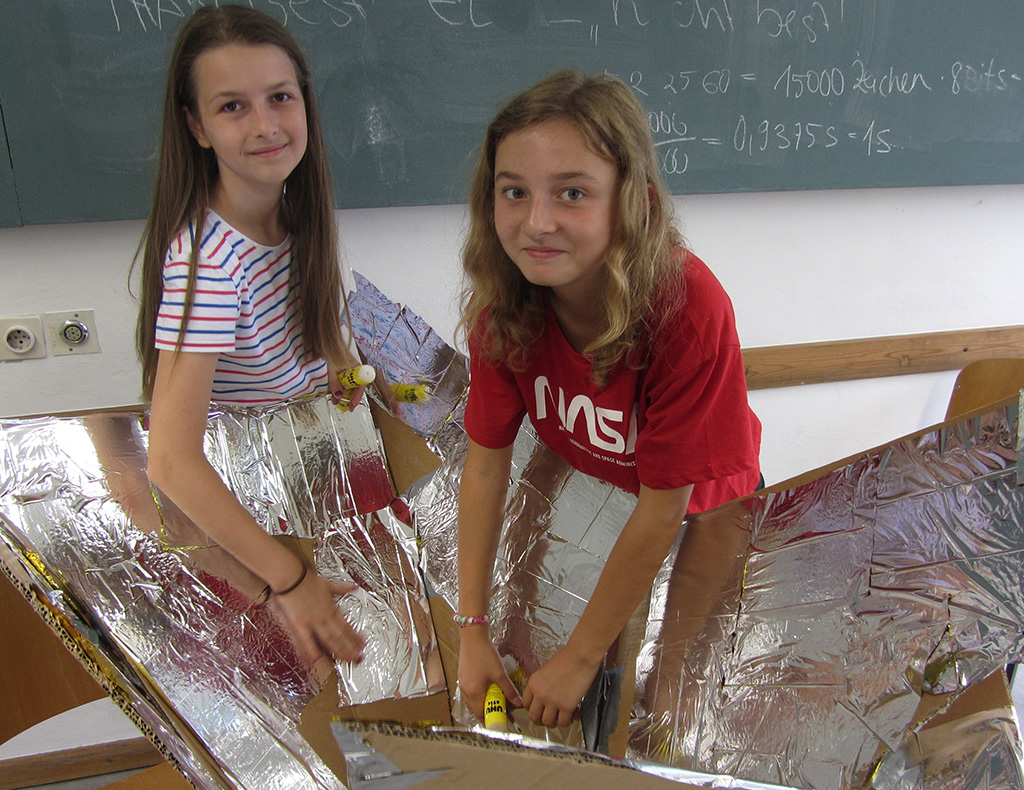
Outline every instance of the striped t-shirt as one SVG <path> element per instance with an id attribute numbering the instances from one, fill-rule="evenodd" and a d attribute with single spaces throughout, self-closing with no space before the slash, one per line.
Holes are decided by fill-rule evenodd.
<path id="1" fill-rule="evenodd" d="M 255 405 L 271 403 L 316 392 L 327 392 L 327 369 L 323 359 L 306 359 L 300 329 L 299 294 L 289 281 L 292 237 L 275 247 L 266 247 L 249 240 L 210 210 L 200 242 L 195 298 L 180 351 L 219 354 L 211 400 L 229 403 Z M 156 326 L 156 347 L 160 350 L 175 350 L 182 321 L 191 254 L 196 231 L 194 221 L 180 231 L 169 248 L 163 271 L 163 295 Z"/>

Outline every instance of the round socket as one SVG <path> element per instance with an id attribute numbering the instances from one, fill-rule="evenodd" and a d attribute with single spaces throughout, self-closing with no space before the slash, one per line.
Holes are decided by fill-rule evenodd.
<path id="1" fill-rule="evenodd" d="M 16 354 L 27 354 L 35 347 L 36 341 L 35 335 L 28 328 L 18 325 L 14 325 L 9 327 L 4 334 L 3 341 L 6 347 L 12 352 Z"/>
<path id="2" fill-rule="evenodd" d="M 60 337 L 69 345 L 76 346 L 85 343 L 88 339 L 89 334 L 87 326 L 81 322 L 76 320 L 66 320 L 59 330 Z"/>

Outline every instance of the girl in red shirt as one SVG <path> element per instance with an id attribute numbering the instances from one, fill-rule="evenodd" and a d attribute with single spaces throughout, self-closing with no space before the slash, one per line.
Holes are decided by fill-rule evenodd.
<path id="1" fill-rule="evenodd" d="M 687 514 L 754 492 L 759 480 L 760 423 L 747 404 L 744 372 L 730 299 L 706 266 L 686 249 L 673 223 L 672 201 L 661 182 L 646 113 L 628 87 L 614 77 L 556 73 L 511 101 L 490 124 L 470 189 L 471 228 L 462 254 L 467 283 L 461 327 L 469 339 L 472 376 L 465 421 L 469 442 L 459 498 L 459 685 L 472 711 L 481 719 L 488 684 L 498 683 L 512 704 L 523 704 L 536 724 L 567 726 L 617 636 L 649 589 Z M 593 594 L 567 644 L 531 676 L 520 699 L 489 636 L 487 624 L 493 569 L 503 517 L 514 437 L 527 413 L 543 442 L 575 468 L 637 494 L 637 502 L 605 564 Z"/>

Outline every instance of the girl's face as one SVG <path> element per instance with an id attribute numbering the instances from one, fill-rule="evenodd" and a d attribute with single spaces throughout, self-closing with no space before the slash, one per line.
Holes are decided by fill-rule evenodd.
<path id="1" fill-rule="evenodd" d="M 606 255 L 615 223 L 619 179 L 616 165 L 592 152 L 575 126 L 567 120 L 557 119 L 521 129 L 508 135 L 498 143 L 495 154 L 495 227 L 503 248 L 527 280 L 535 285 L 551 287 L 562 299 L 590 299 L 603 291 Z"/>
<path id="2" fill-rule="evenodd" d="M 280 196 L 284 181 L 304 155 L 307 143 L 306 111 L 294 64 L 285 51 L 274 45 L 243 45 L 231 44 L 206 51 L 195 60 L 193 75 L 198 117 L 185 110 L 190 130 L 201 146 L 213 149 L 219 165 L 219 188 L 243 197 L 257 191 Z"/>

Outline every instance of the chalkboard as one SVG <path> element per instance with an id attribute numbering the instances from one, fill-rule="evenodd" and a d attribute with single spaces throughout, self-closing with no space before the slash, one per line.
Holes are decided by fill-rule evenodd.
<path id="1" fill-rule="evenodd" d="M 430 0 L 252 0 L 251 4 L 284 21 L 304 46 L 315 74 L 341 208 L 461 202 L 474 149 L 489 118 L 506 98 L 563 66 L 615 73 L 631 84 L 647 107 L 663 170 L 673 193 L 692 193 L 1024 182 L 1024 2 L 1017 0 Z M 17 195 L 17 209 L 0 180 L 0 222 L 26 224 L 143 217 L 147 212 L 157 144 L 159 107 L 168 51 L 183 17 L 200 3 L 185 0 L 4 0 L 0 30 L 0 94 Z"/>
<path id="2" fill-rule="evenodd" d="M 3 145 L 0 149 L 0 197 L 0 227 L 10 227 L 20 224 L 20 214 L 18 210 L 18 204 L 14 181 L 14 175 L 11 163 L 9 147 L 7 143 L 6 135 L 2 135 Z M 2 119 L 2 106 L 0 106 L 0 119 Z"/>

